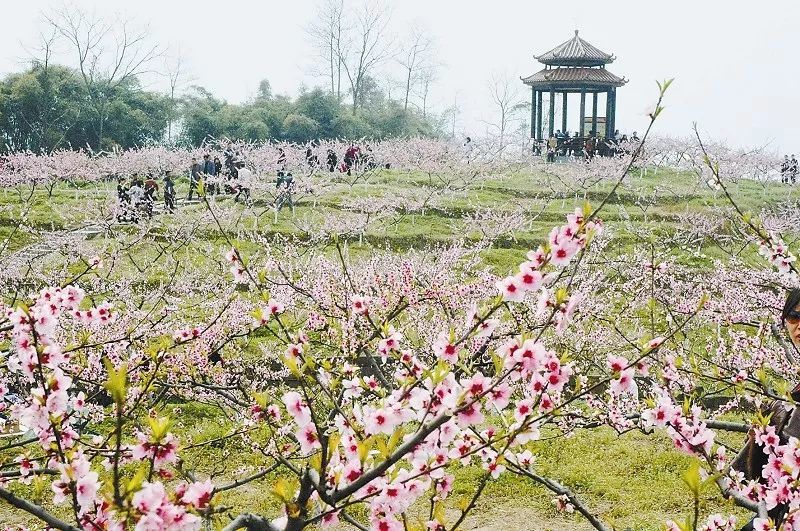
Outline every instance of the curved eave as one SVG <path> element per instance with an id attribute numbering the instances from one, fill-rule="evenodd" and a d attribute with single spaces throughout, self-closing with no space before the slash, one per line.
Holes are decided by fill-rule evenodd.
<path id="1" fill-rule="evenodd" d="M 598 59 L 594 60 L 580 59 L 568 59 L 556 58 L 544 59 L 543 56 L 533 56 L 537 61 L 545 65 L 559 67 L 559 66 L 574 67 L 600 67 L 613 62 L 615 58 L 612 56 L 607 59 Z"/>
<path id="2" fill-rule="evenodd" d="M 526 84 L 533 87 L 560 89 L 579 90 L 583 88 L 603 88 L 620 87 L 627 83 L 627 79 L 621 78 L 602 68 L 579 68 L 566 68 L 544 69 L 530 76 L 520 79 Z"/>

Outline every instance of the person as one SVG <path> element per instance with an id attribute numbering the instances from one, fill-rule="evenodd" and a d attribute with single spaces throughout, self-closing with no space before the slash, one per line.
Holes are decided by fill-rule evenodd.
<path id="1" fill-rule="evenodd" d="M 117 189 L 117 196 L 120 202 L 126 203 L 129 201 L 129 197 L 127 183 L 125 178 L 121 177 L 118 182 Z"/>
<path id="2" fill-rule="evenodd" d="M 278 195 L 275 202 L 276 211 L 280 211 L 284 206 L 288 205 L 293 210 L 294 210 L 292 198 L 292 193 L 294 186 L 294 180 L 291 172 L 285 174 L 282 172 L 278 172 L 278 177 L 276 183 L 276 188 L 278 191 Z"/>
<path id="3" fill-rule="evenodd" d="M 636 142 L 640 141 L 636 131 L 633 131 L 632 135 L 631 135 L 630 139 L 632 142 Z"/>
<path id="4" fill-rule="evenodd" d="M 344 156 L 344 167 L 348 175 L 351 175 L 351 171 L 357 160 L 360 149 L 351 142 Z"/>
<path id="5" fill-rule="evenodd" d="M 119 211 L 117 215 L 117 221 L 120 222 L 126 221 L 129 217 L 131 207 L 129 189 L 125 178 L 121 177 L 118 182 L 117 189 L 117 195 L 119 206 Z"/>
<path id="6" fill-rule="evenodd" d="M 278 157 L 276 163 L 278 171 L 285 171 L 286 167 L 286 156 L 285 152 L 283 148 L 279 147 L 278 150 Z"/>
<path id="7" fill-rule="evenodd" d="M 335 171 L 337 165 L 338 159 L 337 155 L 333 149 L 329 148 L 327 151 L 326 163 L 329 171 L 331 173 Z"/>
<path id="8" fill-rule="evenodd" d="M 164 177 L 164 201 L 165 211 L 168 213 L 174 213 L 175 209 L 175 192 L 174 183 L 171 176 L 171 173 L 167 170 Z"/>
<path id="9" fill-rule="evenodd" d="M 311 146 L 308 146 L 306 152 L 306 160 L 308 165 L 311 169 L 315 169 L 319 164 L 318 157 L 314 154 Z"/>
<path id="10" fill-rule="evenodd" d="M 471 137 L 467 136 L 463 145 L 464 152 L 466 156 L 467 163 L 471 163 L 473 149 L 474 145 L 472 141 Z"/>
<path id="11" fill-rule="evenodd" d="M 144 183 L 144 203 L 148 217 L 148 218 L 152 218 L 155 200 L 157 199 L 158 190 L 159 190 L 157 182 L 150 175 Z"/>
<path id="12" fill-rule="evenodd" d="M 229 146 L 224 150 L 223 155 L 225 159 L 225 167 L 227 168 L 229 175 L 233 175 L 235 169 L 234 152 L 231 146 Z"/>
<path id="13" fill-rule="evenodd" d="M 376 168 L 377 166 L 372 148 L 368 145 L 366 145 L 365 150 L 361 155 L 361 162 L 364 167 L 371 170 Z"/>
<path id="14" fill-rule="evenodd" d="M 768 457 L 762 445 L 756 443 L 754 430 L 750 429 L 745 445 L 731 463 L 731 469 L 741 472 L 746 480 L 763 482 L 762 470 L 768 463 Z M 800 438 L 800 408 L 794 407 L 782 400 L 777 400 L 769 406 L 769 425 L 774 427 L 779 439 L 779 445 L 787 445 L 790 438 Z M 800 352 L 800 296 L 800 288 L 793 288 L 788 293 L 781 314 L 781 324 L 788 335 L 795 352 Z M 775 525 L 774 529 L 780 529 L 781 524 L 788 511 L 788 504 L 779 504 L 767 512 Z M 791 399 L 795 402 L 800 401 L 800 385 L 796 385 L 790 393 Z M 754 519 L 743 527 L 741 531 L 754 531 Z"/>
<path id="15" fill-rule="evenodd" d="M 781 182 L 785 184 L 789 182 L 790 163 L 788 155 L 785 155 L 782 163 L 780 168 L 781 176 Z"/>
<path id="16" fill-rule="evenodd" d="M 236 195 L 233 201 L 238 202 L 239 198 L 243 195 L 246 202 L 250 197 L 250 192 L 249 185 L 253 176 L 253 172 L 245 167 L 244 161 L 238 161 L 236 164 L 238 182 L 235 186 Z"/>
<path id="17" fill-rule="evenodd" d="M 213 166 L 213 174 L 211 174 L 217 178 L 213 180 L 213 182 L 209 183 L 209 193 L 214 194 L 219 193 L 219 180 L 222 175 L 223 166 L 221 161 L 219 157 L 215 156 L 212 162 Z"/>
<path id="18" fill-rule="evenodd" d="M 200 179 L 200 174 L 202 170 L 201 165 L 198 163 L 196 158 L 191 158 L 190 179 L 188 198 L 188 201 L 192 201 L 194 192 L 196 191 L 197 185 Z"/>
<path id="19" fill-rule="evenodd" d="M 131 221 L 138 224 L 138 210 L 143 206 L 145 198 L 145 192 L 142 185 L 142 181 L 137 178 L 134 179 L 129 191 L 131 209 Z"/>
<path id="20" fill-rule="evenodd" d="M 556 151 L 558 145 L 558 141 L 555 135 L 551 134 L 547 142 L 547 162 L 551 163 L 555 161 L 555 157 Z"/>
<path id="21" fill-rule="evenodd" d="M 798 172 L 798 162 L 794 154 L 792 154 L 789 166 L 789 172 L 792 184 L 795 184 Z"/>
<path id="22" fill-rule="evenodd" d="M 597 141 L 596 136 L 592 135 L 587 138 L 584 144 L 584 148 L 586 159 L 590 160 L 594 158 L 597 145 Z"/>

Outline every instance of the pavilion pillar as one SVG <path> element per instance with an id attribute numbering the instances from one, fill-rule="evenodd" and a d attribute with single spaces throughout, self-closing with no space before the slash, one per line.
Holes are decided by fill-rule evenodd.
<path id="1" fill-rule="evenodd" d="M 563 134 L 566 134 L 567 128 L 567 110 L 568 92 L 562 92 L 562 126 L 561 130 Z"/>
<path id="2" fill-rule="evenodd" d="M 549 103 L 549 128 L 548 126 L 549 133 L 548 138 L 554 135 L 554 124 L 555 116 L 554 112 L 555 108 L 555 91 L 551 88 L 550 92 Z"/>
<path id="3" fill-rule="evenodd" d="M 598 94 L 596 91 L 592 93 L 593 98 L 592 105 L 592 125 L 591 132 L 592 136 L 597 136 L 597 116 L 598 98 Z"/>
<path id="4" fill-rule="evenodd" d="M 531 109 L 530 134 L 531 138 L 535 138 L 536 109 L 536 91 L 534 87 L 531 87 L 532 92 Z"/>
<path id="5" fill-rule="evenodd" d="M 542 132 L 543 96 L 542 91 L 537 91 L 537 116 L 536 135 L 536 139 L 539 140 L 543 139 Z"/>
<path id="6" fill-rule="evenodd" d="M 582 139 L 585 135 L 585 129 L 584 124 L 586 96 L 585 89 L 582 88 L 580 95 L 580 112 L 579 119 L 580 117 L 579 130 L 579 135 Z"/>
<path id="7" fill-rule="evenodd" d="M 612 137 L 614 130 L 612 129 L 611 110 L 611 89 L 606 92 L 606 112 L 605 110 L 606 118 L 606 129 L 605 136 L 607 139 Z"/>
<path id="8" fill-rule="evenodd" d="M 612 87 L 610 91 L 611 101 L 610 125 L 610 129 L 613 134 L 616 129 L 616 88 Z"/>

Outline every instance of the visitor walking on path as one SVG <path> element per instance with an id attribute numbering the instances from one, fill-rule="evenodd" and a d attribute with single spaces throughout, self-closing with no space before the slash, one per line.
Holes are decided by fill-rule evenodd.
<path id="1" fill-rule="evenodd" d="M 278 157 L 276 163 L 277 167 L 277 171 L 285 171 L 286 167 L 286 155 L 284 149 L 279 147 L 278 150 Z"/>
<path id="2" fill-rule="evenodd" d="M 137 178 L 133 180 L 132 185 L 129 190 L 131 219 L 130 220 L 135 223 L 138 223 L 139 209 L 144 205 L 145 197 L 145 191 L 140 180 Z"/>
<path id="3" fill-rule="evenodd" d="M 198 163 L 196 158 L 192 158 L 192 162 L 190 170 L 190 181 L 188 197 L 188 201 L 191 201 L 193 199 L 193 195 L 196 190 L 200 178 L 200 174 L 202 171 L 201 165 Z"/>
<path id="4" fill-rule="evenodd" d="M 327 151 L 327 156 L 326 161 L 329 172 L 334 172 L 337 166 L 338 158 L 334 150 L 329 148 Z"/>
<path id="5" fill-rule="evenodd" d="M 172 179 L 171 174 L 167 171 L 164 177 L 164 201 L 165 211 L 168 213 L 174 213 L 175 209 L 175 192 L 174 183 Z"/>
<path id="6" fill-rule="evenodd" d="M 150 175 L 144 183 L 144 203 L 148 217 L 148 218 L 152 218 L 153 215 L 154 205 L 157 198 L 159 188 L 157 182 Z"/>
<path id="7" fill-rule="evenodd" d="M 344 156 L 344 168 L 348 175 L 351 175 L 351 171 L 356 162 L 360 149 L 352 143 L 347 149 Z"/>
<path id="8" fill-rule="evenodd" d="M 250 190 L 249 185 L 253 176 L 252 171 L 246 168 L 243 161 L 239 161 L 236 165 L 237 169 L 237 176 L 238 182 L 235 186 L 236 195 L 233 201 L 238 202 L 239 198 L 244 194 L 244 202 L 248 201 L 250 197 Z"/>

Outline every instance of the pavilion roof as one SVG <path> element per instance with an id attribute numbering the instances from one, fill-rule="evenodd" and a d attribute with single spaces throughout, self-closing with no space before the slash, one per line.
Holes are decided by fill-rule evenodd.
<path id="1" fill-rule="evenodd" d="M 628 81 L 619 77 L 603 68 L 575 67 L 573 68 L 546 68 L 532 75 L 521 79 L 525 84 L 535 86 L 551 86 L 555 88 L 578 87 L 582 85 L 609 86 L 620 87 Z"/>
<path id="2" fill-rule="evenodd" d="M 535 57 L 540 63 L 557 66 L 599 66 L 610 63 L 614 61 L 614 56 L 600 50 L 580 37 L 575 29 L 575 35 L 571 39 L 540 55 Z"/>

